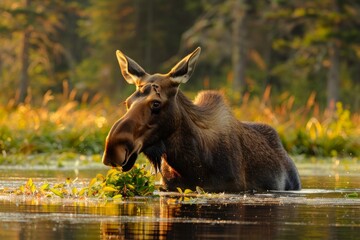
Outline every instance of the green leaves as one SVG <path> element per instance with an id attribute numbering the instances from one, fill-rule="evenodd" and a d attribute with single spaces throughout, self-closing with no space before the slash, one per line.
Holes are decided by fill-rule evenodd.
<path id="1" fill-rule="evenodd" d="M 105 184 L 102 190 L 107 197 L 114 197 L 118 195 L 126 196 L 146 196 L 152 194 L 155 189 L 153 176 L 146 170 L 144 166 L 140 167 L 136 164 L 129 172 L 123 173 L 119 170 L 115 168 L 108 171 L 104 181 Z"/>
<path id="2" fill-rule="evenodd" d="M 184 192 L 181 188 L 177 187 L 178 192 L 183 195 L 185 195 L 193 193 L 194 192 L 190 189 L 185 189 Z"/>
<path id="3" fill-rule="evenodd" d="M 341 103 L 336 103 L 336 112 L 329 117 L 324 118 L 316 117 L 311 117 L 307 122 L 303 122 L 304 126 L 300 126 L 293 129 L 289 129 L 285 132 L 284 130 L 278 129 L 281 137 L 285 146 L 293 154 L 302 154 L 318 156 L 332 156 L 330 157 L 357 156 L 360 154 L 359 148 L 360 140 L 357 133 L 357 129 L 351 117 L 349 110 L 344 109 Z M 299 117 L 293 116 L 294 120 Z"/>
<path id="4" fill-rule="evenodd" d="M 89 186 L 85 189 L 85 193 L 87 196 L 102 197 L 114 198 L 114 199 L 123 197 L 144 196 L 150 195 L 155 191 L 154 181 L 153 177 L 150 172 L 146 170 L 144 165 L 140 167 L 136 164 L 129 172 L 124 173 L 120 170 L 115 168 L 109 170 L 106 176 L 99 174 L 94 178 L 90 182 Z"/>
<path id="5" fill-rule="evenodd" d="M 57 183 L 52 185 L 46 182 L 42 185 L 38 187 L 34 184 L 33 180 L 30 178 L 25 185 L 20 186 L 14 193 L 20 195 L 30 195 L 42 197 L 54 197 L 56 196 L 61 198 L 70 197 L 81 198 L 88 197 L 107 198 L 118 199 L 123 197 L 144 196 L 150 195 L 155 191 L 154 179 L 150 172 L 146 170 L 144 166 L 139 167 L 137 164 L 129 172 L 123 173 L 122 171 L 115 168 L 109 170 L 106 176 L 98 174 L 89 182 L 88 186 L 78 189 L 75 185 L 76 180 L 66 179 L 64 183 Z"/>
<path id="6" fill-rule="evenodd" d="M 51 188 L 50 191 L 55 194 L 55 195 L 60 197 L 63 198 L 64 197 L 64 193 L 61 191 L 55 188 Z"/>
<path id="7" fill-rule="evenodd" d="M 73 152 L 87 155 L 99 153 L 103 150 L 104 141 L 110 127 L 110 123 L 114 122 L 117 116 L 109 117 L 107 111 L 115 111 L 115 109 L 110 110 L 104 103 L 91 105 L 93 106 L 86 108 L 78 102 L 74 101 L 76 92 L 74 91 L 72 96 L 65 100 L 55 99 L 60 104 L 56 106 L 56 110 L 53 110 L 51 106 L 52 102 L 47 102 L 49 98 L 56 98 L 50 93 L 46 93 L 43 98 L 46 105 L 40 107 L 36 107 L 29 105 L 22 105 L 15 109 L 10 110 L 0 104 L 0 152 L 4 151 L 8 154 L 15 154 L 22 153 L 26 154 L 43 153 L 54 153 Z"/>
<path id="8" fill-rule="evenodd" d="M 359 198 L 359 196 L 360 198 L 359 193 L 355 192 L 351 193 L 347 194 L 346 193 L 345 198 Z"/>

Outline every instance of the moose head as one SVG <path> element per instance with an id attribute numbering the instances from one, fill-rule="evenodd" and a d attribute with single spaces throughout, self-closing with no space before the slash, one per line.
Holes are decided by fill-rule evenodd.
<path id="1" fill-rule="evenodd" d="M 117 167 L 121 166 L 124 172 L 131 169 L 135 163 L 138 156 L 141 152 L 151 154 L 152 151 L 161 151 L 162 147 L 162 140 L 170 135 L 175 129 L 179 109 L 177 108 L 176 97 L 178 93 L 178 88 L 181 83 L 186 83 L 190 78 L 195 68 L 196 63 L 201 51 L 200 46 L 181 60 L 166 74 L 149 74 L 136 62 L 118 50 L 116 54 L 121 70 L 123 76 L 128 83 L 136 85 L 136 91 L 125 100 L 127 111 L 112 127 L 106 139 L 105 151 L 102 160 L 105 165 Z M 157 161 L 152 163 L 158 168 L 160 164 L 160 158 Z"/>

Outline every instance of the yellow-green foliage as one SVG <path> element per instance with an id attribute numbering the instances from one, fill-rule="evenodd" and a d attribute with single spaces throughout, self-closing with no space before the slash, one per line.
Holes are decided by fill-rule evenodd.
<path id="1" fill-rule="evenodd" d="M 283 94 L 281 103 L 276 106 L 272 105 L 269 98 L 270 89 L 267 89 L 262 99 L 255 98 L 249 101 L 244 95 L 243 104 L 239 107 L 235 107 L 234 111 L 237 117 L 242 120 L 255 121 L 268 123 L 278 131 L 281 139 L 286 149 L 292 154 L 301 154 L 321 156 L 337 156 L 356 157 L 360 156 L 360 118 L 359 114 L 351 114 L 349 110 L 345 109 L 341 103 L 337 103 L 333 111 L 326 110 L 321 112 L 315 101 L 315 94 L 311 95 L 308 100 L 306 106 L 295 109 L 294 106 L 295 97 Z"/>
<path id="2" fill-rule="evenodd" d="M 56 105 L 56 110 L 52 110 L 50 103 L 43 104 L 41 107 L 34 107 L 29 104 L 21 105 L 14 109 L 8 109 L 4 106 L 0 106 L 0 152 L 9 154 L 18 153 L 24 153 L 29 154 L 33 153 L 56 152 L 75 152 L 85 154 L 93 154 L 100 153 L 103 149 L 105 139 L 111 125 L 121 114 L 113 107 L 108 107 L 110 104 L 101 103 L 89 104 L 85 105 L 73 100 L 67 100 Z"/>
<path id="3" fill-rule="evenodd" d="M 106 136 L 111 126 L 124 112 L 124 107 L 112 105 L 103 100 L 94 101 L 90 104 L 75 100 L 71 97 L 53 100 L 51 94 L 46 93 L 41 107 L 35 107 L 30 104 L 25 104 L 12 109 L 5 106 L 0 106 L 0 154 L 5 155 L 23 153 L 27 154 L 42 153 L 54 153 L 71 152 L 88 155 L 102 153 Z M 286 149 L 292 154 L 301 154 L 323 156 L 346 156 L 355 157 L 360 156 L 360 117 L 357 113 L 352 114 L 339 102 L 333 111 L 320 111 L 315 101 L 315 93 L 310 96 L 305 107 L 294 107 L 295 98 L 288 94 L 284 94 L 278 98 L 280 103 L 273 105 L 270 100 L 270 88 L 267 88 L 262 99 L 256 98 L 250 99 L 249 95 L 243 96 L 241 105 L 231 105 L 235 114 L 240 120 L 250 121 L 265 122 L 276 128 Z"/>
<path id="4" fill-rule="evenodd" d="M 17 189 L 12 192 L 18 195 L 26 195 L 42 197 L 52 197 L 57 196 L 62 198 L 67 197 L 76 197 L 80 198 L 87 197 L 110 198 L 117 199 L 117 198 L 138 196 L 147 196 L 152 194 L 155 190 L 154 181 L 154 176 L 142 166 L 136 164 L 129 172 L 123 173 L 122 171 L 115 168 L 109 170 L 106 176 L 99 174 L 94 178 L 90 182 L 85 188 L 76 188 L 76 180 L 66 179 L 66 181 L 62 183 L 50 184 L 46 182 L 40 186 L 36 186 L 32 179 L 30 178 L 25 185 L 22 185 Z"/>
<path id="5" fill-rule="evenodd" d="M 293 144 L 295 149 L 301 153 L 306 153 L 306 154 L 327 156 L 350 155 L 359 156 L 360 152 L 360 129 L 358 124 L 356 127 L 351 119 L 350 111 L 343 109 L 342 103 L 338 103 L 337 106 L 336 111 L 332 116 L 320 121 L 318 118 L 312 117 L 308 120 L 304 128 L 301 129 L 297 134 L 297 142 Z M 296 143 L 298 147 L 295 146 Z"/>

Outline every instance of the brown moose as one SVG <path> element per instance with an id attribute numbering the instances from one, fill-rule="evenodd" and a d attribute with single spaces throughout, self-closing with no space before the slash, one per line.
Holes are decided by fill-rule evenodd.
<path id="1" fill-rule="evenodd" d="M 127 113 L 113 125 L 107 137 L 103 161 L 104 165 L 115 166 L 122 166 L 123 171 L 128 171 L 133 167 L 139 154 L 143 153 L 161 174 L 163 183 L 168 190 L 173 190 L 177 187 L 193 189 L 198 186 L 209 192 L 236 192 L 252 190 L 258 191 L 273 190 L 301 190 L 301 185 L 297 169 L 294 163 L 283 148 L 277 133 L 273 128 L 265 124 L 241 122 L 236 119 L 220 93 L 213 91 L 206 91 L 200 92 L 194 101 L 190 101 L 179 89 L 179 85 L 188 81 L 193 72 L 200 53 L 200 47 L 184 58 L 166 74 L 149 74 L 139 65 L 120 51 L 116 53 L 123 76 L 128 83 L 136 85 L 136 90 L 126 101 Z"/>

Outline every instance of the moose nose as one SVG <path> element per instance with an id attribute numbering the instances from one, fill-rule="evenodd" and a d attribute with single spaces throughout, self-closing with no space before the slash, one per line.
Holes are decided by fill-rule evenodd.
<path id="1" fill-rule="evenodd" d="M 106 153 L 105 151 L 102 157 L 102 163 L 107 166 L 112 166 L 111 163 L 111 159 L 108 158 L 106 154 Z"/>
<path id="2" fill-rule="evenodd" d="M 137 118 L 130 114 L 127 114 L 124 116 L 113 125 L 106 139 L 105 148 L 102 160 L 103 164 L 110 166 L 115 166 L 113 167 L 122 166 L 126 162 L 129 155 L 133 150 L 134 146 L 134 134 L 137 128 L 138 124 Z"/>
<path id="3" fill-rule="evenodd" d="M 116 146 L 115 148 L 109 151 L 110 150 L 105 150 L 104 155 L 103 153 L 102 161 L 104 165 L 116 167 L 124 165 L 123 164 L 126 160 L 128 156 L 128 151 L 125 147 L 121 146 Z"/>
<path id="4" fill-rule="evenodd" d="M 124 150 L 122 151 L 118 151 L 118 156 L 115 156 L 111 154 L 108 154 L 106 150 L 104 153 L 102 159 L 103 164 L 107 166 L 116 167 L 117 167 L 121 166 L 124 161 L 125 161 L 126 157 L 126 151 Z"/>

